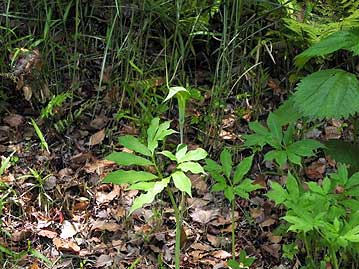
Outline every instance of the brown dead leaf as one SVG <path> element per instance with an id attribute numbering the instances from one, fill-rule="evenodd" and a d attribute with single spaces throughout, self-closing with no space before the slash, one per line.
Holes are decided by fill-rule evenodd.
<path id="1" fill-rule="evenodd" d="M 329 140 L 330 139 L 338 139 L 340 138 L 342 134 L 341 135 L 341 131 L 338 127 L 332 126 L 329 126 L 325 127 L 325 139 Z"/>
<path id="2" fill-rule="evenodd" d="M 192 249 L 204 251 L 208 251 L 212 248 L 207 244 L 201 243 L 193 243 L 191 246 Z"/>
<path id="3" fill-rule="evenodd" d="M 11 114 L 3 118 L 4 123 L 5 123 L 11 127 L 16 128 L 20 126 L 23 122 L 24 121 L 24 117 L 18 114 Z"/>
<path id="4" fill-rule="evenodd" d="M 211 244 L 212 246 L 216 248 L 220 246 L 222 242 L 222 241 L 219 237 L 209 234 L 207 234 L 207 239 Z"/>
<path id="5" fill-rule="evenodd" d="M 281 245 L 279 244 L 273 243 L 275 244 L 268 244 L 262 245 L 262 249 L 269 253 L 272 256 L 276 258 L 279 258 L 280 256 L 280 252 L 279 254 L 281 247 Z"/>
<path id="6" fill-rule="evenodd" d="M 317 161 L 314 162 L 310 165 L 305 168 L 305 172 L 309 179 L 315 180 L 322 179 L 324 175 L 326 167 L 326 163 L 325 159 L 322 158 Z"/>
<path id="7" fill-rule="evenodd" d="M 12 233 L 12 235 L 11 240 L 15 242 L 18 242 L 23 241 L 29 238 L 31 234 L 31 231 L 27 229 L 22 229 L 24 230 L 17 230 Z"/>
<path id="8" fill-rule="evenodd" d="M 212 252 L 212 256 L 219 259 L 227 259 L 233 256 L 228 252 L 223 250 L 219 250 L 217 251 Z"/>
<path id="9" fill-rule="evenodd" d="M 113 189 L 112 191 L 108 193 L 104 192 L 97 192 L 96 195 L 96 201 L 98 205 L 111 202 L 114 199 L 120 195 L 121 191 L 121 187 L 118 185 L 114 185 Z"/>
<path id="10" fill-rule="evenodd" d="M 193 213 L 190 214 L 191 217 L 194 221 L 204 224 L 210 223 L 209 222 L 214 219 L 219 215 L 219 209 L 205 210 L 197 208 L 196 208 Z"/>
<path id="11" fill-rule="evenodd" d="M 30 267 L 30 269 L 40 269 L 38 262 L 34 262 Z"/>
<path id="12" fill-rule="evenodd" d="M 192 185 L 199 195 L 203 195 L 208 192 L 208 186 L 205 180 L 202 175 L 198 174 L 191 174 L 193 175 L 189 175 L 190 180 L 191 178 Z"/>
<path id="13" fill-rule="evenodd" d="M 276 220 L 270 217 L 268 218 L 259 224 L 262 228 L 267 227 L 269 227 L 275 223 L 276 223 Z"/>
<path id="14" fill-rule="evenodd" d="M 95 230 L 104 231 L 106 230 L 111 232 L 115 232 L 121 230 L 122 226 L 112 221 L 108 222 L 99 220 L 94 221 L 92 224 L 91 230 Z"/>
<path id="15" fill-rule="evenodd" d="M 108 118 L 104 115 L 99 115 L 97 116 L 91 121 L 89 125 L 90 125 L 90 127 L 94 129 L 99 130 L 103 128 L 104 128 L 108 121 Z"/>
<path id="16" fill-rule="evenodd" d="M 115 166 L 116 164 L 115 162 L 103 159 L 99 159 L 101 160 L 95 160 L 94 162 L 88 163 L 84 166 L 84 170 L 88 173 L 95 173 L 95 171 L 98 175 L 102 175 L 102 174 L 104 170 Z"/>
<path id="17" fill-rule="evenodd" d="M 52 239 L 58 236 L 57 232 L 55 232 L 50 230 L 42 229 L 44 230 L 40 230 L 38 233 L 38 235 L 44 237 Z"/>
<path id="18" fill-rule="evenodd" d="M 196 250 L 194 251 L 189 252 L 189 255 L 192 257 L 193 261 L 193 262 L 197 262 L 205 256 L 209 254 L 202 252 L 204 251 Z"/>
<path id="19" fill-rule="evenodd" d="M 91 136 L 89 141 L 88 144 L 88 145 L 93 146 L 100 144 L 101 144 L 105 137 L 105 129 L 102 129 Z"/>
<path id="20" fill-rule="evenodd" d="M 54 238 L 53 240 L 53 244 L 54 244 L 57 250 L 62 251 L 69 252 L 73 253 L 78 254 L 80 250 L 80 248 L 76 243 L 69 241 L 64 240 L 59 238 Z"/>

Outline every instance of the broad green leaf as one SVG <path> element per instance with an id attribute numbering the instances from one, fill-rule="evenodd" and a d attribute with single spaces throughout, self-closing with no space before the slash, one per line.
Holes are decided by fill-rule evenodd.
<path id="1" fill-rule="evenodd" d="M 287 146 L 293 143 L 293 139 L 295 134 L 295 126 L 292 122 L 292 124 L 289 124 L 289 125 L 285 131 L 284 130 L 283 141 L 284 145 Z"/>
<path id="2" fill-rule="evenodd" d="M 249 129 L 256 133 L 257 134 L 262 136 L 266 136 L 270 134 L 269 133 L 268 129 L 261 124 L 257 121 L 253 121 L 255 122 L 249 122 Z"/>
<path id="3" fill-rule="evenodd" d="M 169 92 L 167 96 L 163 102 L 165 102 L 172 98 L 174 96 L 178 93 L 186 93 L 184 94 L 188 97 L 190 97 L 190 94 L 188 90 L 183 87 L 179 86 L 169 87 Z"/>
<path id="4" fill-rule="evenodd" d="M 142 194 L 134 200 L 134 201 L 131 207 L 129 214 L 130 215 L 136 210 L 143 207 L 146 204 L 152 203 L 155 198 L 156 195 L 162 192 L 164 188 L 166 188 L 171 178 L 167 177 L 159 181 L 154 184 L 153 188 L 149 189 L 146 193 Z"/>
<path id="5" fill-rule="evenodd" d="M 282 128 L 279 117 L 275 114 L 274 113 L 270 113 L 267 119 L 267 124 L 271 134 L 271 137 L 275 140 L 276 144 L 280 145 L 282 142 L 283 135 Z"/>
<path id="6" fill-rule="evenodd" d="M 281 150 L 274 150 L 267 152 L 264 156 L 264 160 L 268 161 L 275 160 L 281 167 L 285 165 L 287 161 L 287 155 L 285 151 Z"/>
<path id="7" fill-rule="evenodd" d="M 224 195 L 231 203 L 234 200 L 235 196 L 233 188 L 231 186 L 227 186 L 227 187 L 224 191 Z"/>
<path id="8" fill-rule="evenodd" d="M 295 200 L 299 199 L 299 189 L 297 181 L 295 177 L 289 172 L 288 175 L 286 185 L 291 201 L 292 200 L 297 201 Z"/>
<path id="9" fill-rule="evenodd" d="M 331 180 L 327 177 L 325 177 L 323 181 L 322 186 L 324 193 L 326 194 L 330 193 L 331 189 L 332 189 L 331 184 Z"/>
<path id="10" fill-rule="evenodd" d="M 227 188 L 227 184 L 223 183 L 216 183 L 212 186 L 211 190 L 212 192 L 216 192 L 223 191 Z"/>
<path id="11" fill-rule="evenodd" d="M 181 145 L 178 145 L 176 151 L 176 156 L 175 154 L 177 162 L 180 163 L 180 161 L 186 154 L 188 148 L 187 145 L 183 144 L 179 144 Z"/>
<path id="12" fill-rule="evenodd" d="M 149 181 L 157 178 L 157 176 L 148 172 L 140 171 L 135 171 L 131 170 L 127 171 L 123 170 L 119 170 L 112 172 L 105 177 L 103 181 L 103 183 L 124 184 L 133 184 L 137 182 L 144 181 Z"/>
<path id="13" fill-rule="evenodd" d="M 279 183 L 271 181 L 271 190 L 265 195 L 270 199 L 272 200 L 277 204 L 275 205 L 279 205 L 286 201 L 288 198 L 288 194 L 287 192 Z"/>
<path id="14" fill-rule="evenodd" d="M 133 151 L 141 154 L 147 156 L 151 156 L 151 153 L 147 147 L 143 144 L 136 138 L 134 136 L 128 135 L 124 135 L 126 136 L 121 136 L 119 139 L 119 143 L 128 149 L 133 150 Z"/>
<path id="15" fill-rule="evenodd" d="M 119 165 L 123 165 L 128 166 L 133 165 L 144 166 L 153 165 L 153 163 L 147 159 L 144 158 L 130 153 L 124 152 L 114 152 L 105 157 L 108 160 L 113 161 L 117 163 Z"/>
<path id="16" fill-rule="evenodd" d="M 229 150 L 228 149 L 224 149 L 221 153 L 220 156 L 220 160 L 222 165 L 223 171 L 226 177 L 229 178 L 230 178 L 232 169 L 232 156 Z"/>
<path id="17" fill-rule="evenodd" d="M 184 172 L 185 172 L 189 171 L 194 174 L 198 174 L 200 173 L 205 174 L 205 172 L 203 168 L 199 163 L 195 162 L 183 162 L 176 167 Z"/>
<path id="18" fill-rule="evenodd" d="M 295 216 L 288 216 L 288 215 L 283 217 L 287 222 L 291 223 L 291 224 L 288 230 L 289 231 L 303 232 L 305 233 L 310 231 L 313 230 L 314 227 L 312 222 L 309 222 L 304 218 L 299 217 Z"/>
<path id="19" fill-rule="evenodd" d="M 207 159 L 209 158 L 205 159 L 205 163 L 206 163 L 205 167 L 204 167 L 206 171 L 210 173 L 213 172 L 221 173 L 222 171 L 222 166 L 220 165 L 216 162 L 211 159 Z"/>
<path id="20" fill-rule="evenodd" d="M 301 80 L 293 96 L 294 98 L 295 108 L 301 112 L 303 116 L 311 119 L 336 118 L 334 119 L 347 118 L 359 112 L 359 82 L 355 74 L 338 69 L 329 69 L 315 72 Z"/>
<path id="21" fill-rule="evenodd" d="M 171 175 L 175 185 L 177 189 L 178 189 L 183 192 L 186 192 L 189 196 L 193 196 L 191 194 L 191 185 L 192 187 L 191 180 L 181 171 L 177 171 L 171 174 Z"/>
<path id="22" fill-rule="evenodd" d="M 294 100 L 293 96 L 291 96 L 279 106 L 278 109 L 273 112 L 273 113 L 277 115 L 280 122 L 281 126 L 283 126 L 287 124 L 296 122 L 296 121 L 302 117 L 301 113 L 295 108 L 294 104 Z"/>
<path id="23" fill-rule="evenodd" d="M 351 188 L 355 186 L 359 185 L 359 172 L 357 172 L 350 177 L 345 185 L 346 188 Z"/>
<path id="24" fill-rule="evenodd" d="M 252 165 L 253 157 L 253 155 L 243 159 L 237 166 L 234 174 L 233 181 L 234 184 L 238 184 L 249 171 Z"/>
<path id="25" fill-rule="evenodd" d="M 300 140 L 288 146 L 287 150 L 300 156 L 307 157 L 312 156 L 314 155 L 314 151 L 318 149 L 318 148 L 322 148 L 325 146 L 319 142 L 315 140 L 309 139 L 302 139 L 304 140 Z"/>
<path id="26" fill-rule="evenodd" d="M 155 186 L 153 185 L 157 182 L 138 182 L 136 183 L 135 183 L 131 185 L 126 189 L 129 190 L 138 190 L 147 191 L 152 188 Z"/>
<path id="27" fill-rule="evenodd" d="M 323 194 L 323 195 L 325 194 L 322 188 L 315 182 L 307 182 L 307 185 L 310 190 L 316 193 Z"/>
<path id="28" fill-rule="evenodd" d="M 301 164 L 302 158 L 298 155 L 297 155 L 294 153 L 287 150 L 286 152 L 288 159 L 291 163 L 296 164 L 300 166 L 302 166 L 302 162 Z"/>
<path id="29" fill-rule="evenodd" d="M 157 153 L 160 154 L 161 154 L 165 156 L 171 160 L 174 161 L 176 161 L 176 156 L 169 151 L 165 151 L 167 150 L 160 152 Z"/>
<path id="30" fill-rule="evenodd" d="M 211 175 L 217 182 L 221 183 L 226 184 L 227 180 L 220 174 L 216 172 L 212 172 Z"/>
<path id="31" fill-rule="evenodd" d="M 232 269 L 242 269 L 242 268 L 238 262 L 232 259 L 227 261 L 227 265 Z"/>
<path id="32" fill-rule="evenodd" d="M 268 143 L 267 141 L 267 137 L 262 135 L 256 134 L 252 134 L 248 135 L 243 135 L 243 137 L 245 140 L 244 146 L 248 148 L 250 148 L 254 146 L 258 146 L 261 148 L 262 148 Z"/>
<path id="33" fill-rule="evenodd" d="M 253 184 L 253 181 L 247 178 L 243 180 L 243 182 L 234 188 L 235 193 L 242 198 L 247 199 L 249 199 L 249 193 L 255 190 L 262 188 L 261 186 L 257 184 Z"/>
<path id="34" fill-rule="evenodd" d="M 342 236 L 342 238 L 351 242 L 358 243 L 359 241 L 359 226 L 357 226 L 347 232 L 346 234 Z"/>
<path id="35" fill-rule="evenodd" d="M 206 158 L 208 154 L 205 150 L 201 148 L 196 148 L 198 149 L 188 151 L 185 155 L 185 156 L 179 159 L 178 160 L 179 163 L 190 161 L 198 161 Z"/>
<path id="36" fill-rule="evenodd" d="M 169 129 L 171 121 L 166 121 L 159 125 L 159 126 L 154 139 L 160 141 L 160 140 L 164 140 L 167 136 L 172 134 L 177 132 L 175 130 Z"/>

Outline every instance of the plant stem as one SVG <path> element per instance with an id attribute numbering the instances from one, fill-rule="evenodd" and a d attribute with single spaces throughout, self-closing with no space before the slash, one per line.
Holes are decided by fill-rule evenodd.
<path id="1" fill-rule="evenodd" d="M 176 220 L 176 233 L 175 240 L 176 238 L 175 245 L 175 267 L 176 269 L 180 269 L 180 265 L 181 247 L 181 234 L 182 228 L 183 214 L 183 210 L 185 202 L 185 194 L 183 191 L 181 194 L 181 201 L 177 211 L 177 214 L 175 214 Z"/>
<path id="2" fill-rule="evenodd" d="M 232 236 L 231 240 L 232 246 L 232 259 L 235 260 L 235 223 L 234 219 L 235 209 L 235 200 L 231 201 L 231 224 Z"/>
<path id="3" fill-rule="evenodd" d="M 334 249 L 333 246 L 330 246 L 330 253 L 331 259 L 333 263 L 334 269 L 339 269 L 339 267 L 337 257 Z"/>

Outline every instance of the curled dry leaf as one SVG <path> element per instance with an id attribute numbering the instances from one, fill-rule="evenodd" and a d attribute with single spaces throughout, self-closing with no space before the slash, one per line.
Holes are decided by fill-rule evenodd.
<path id="1" fill-rule="evenodd" d="M 193 213 L 190 214 L 191 217 L 194 221 L 204 224 L 210 223 L 209 222 L 214 219 L 219 215 L 219 209 L 205 210 L 197 208 L 196 208 Z"/>
<path id="2" fill-rule="evenodd" d="M 40 230 L 38 233 L 39 236 L 46 237 L 52 239 L 58 237 L 58 236 L 57 232 L 51 231 L 52 230 L 42 229 L 44 230 Z"/>
<path id="3" fill-rule="evenodd" d="M 212 252 L 212 256 L 219 259 L 227 259 L 233 256 L 228 252 L 223 250 L 219 250 L 217 251 Z"/>
<path id="4" fill-rule="evenodd" d="M 108 193 L 104 192 L 97 192 L 96 195 L 96 200 L 97 204 L 101 205 L 102 204 L 111 202 L 114 199 L 120 195 L 121 191 L 121 189 L 119 185 L 114 185 L 113 189 L 112 191 Z"/>
<path id="5" fill-rule="evenodd" d="M 112 232 L 115 232 L 120 230 L 122 226 L 114 222 L 109 222 L 98 220 L 92 223 L 91 231 L 92 230 L 106 231 L 105 230 Z"/>

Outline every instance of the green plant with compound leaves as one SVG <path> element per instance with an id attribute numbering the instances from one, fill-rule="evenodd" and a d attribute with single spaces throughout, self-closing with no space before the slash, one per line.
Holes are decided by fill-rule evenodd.
<path id="1" fill-rule="evenodd" d="M 119 143 L 128 149 L 132 150 L 134 153 L 120 152 L 114 152 L 107 156 L 106 159 L 113 161 L 122 166 L 135 166 L 144 168 L 139 170 L 128 170 L 120 169 L 107 175 L 102 183 L 124 184 L 128 184 L 128 190 L 141 190 L 143 193 L 135 199 L 128 214 L 131 214 L 137 209 L 141 208 L 145 205 L 153 202 L 156 196 L 166 190 L 175 212 L 176 226 L 175 261 L 176 268 L 180 268 L 180 239 L 182 227 L 182 222 L 184 210 L 183 198 L 185 194 L 191 196 L 191 180 L 187 175 L 189 172 L 195 174 L 205 174 L 204 170 L 198 161 L 206 158 L 207 153 L 204 149 L 198 148 L 194 150 L 189 150 L 186 144 L 180 144 L 176 147 L 175 154 L 167 150 L 159 151 L 159 143 L 175 132 L 174 130 L 170 129 L 170 121 L 166 121 L 161 123 L 159 118 L 154 118 L 147 130 L 147 143 L 143 144 L 140 140 L 133 136 L 123 136 L 119 138 Z M 164 156 L 175 163 L 175 168 L 168 177 L 164 175 L 166 163 L 160 156 Z M 172 185 L 181 192 L 182 196 L 181 201 L 178 203 L 170 187 Z M 153 166 L 156 169 L 154 173 L 147 172 L 145 168 Z"/>
<path id="2" fill-rule="evenodd" d="M 319 257 L 323 257 L 330 261 L 332 268 L 337 269 L 354 264 L 357 266 L 359 235 L 359 208 L 358 204 L 359 190 L 359 172 L 356 173 L 349 177 L 347 167 L 339 164 L 337 172 L 325 177 L 322 183 L 314 182 L 306 182 L 307 188 L 303 188 L 297 181 L 293 175 L 289 173 L 287 179 L 285 188 L 276 182 L 271 182 L 271 189 L 267 195 L 271 200 L 275 201 L 276 205 L 283 205 L 287 211 L 285 215 L 282 219 L 289 223 L 288 231 L 296 233 L 299 239 L 303 241 L 307 254 L 307 268 L 319 268 Z"/>
<path id="3" fill-rule="evenodd" d="M 279 116 L 274 113 L 270 113 L 267 119 L 267 127 L 264 126 L 257 121 L 248 123 L 250 130 L 254 132 L 254 134 L 244 135 L 245 141 L 244 146 L 252 148 L 255 150 L 262 150 L 265 145 L 269 145 L 272 149 L 264 155 L 264 160 L 270 161 L 274 160 L 281 168 L 288 162 L 301 166 L 302 158 L 305 157 L 313 156 L 316 150 L 324 146 L 319 142 L 311 139 L 302 139 L 294 142 L 295 134 L 295 128 L 294 124 L 289 124 L 286 130 L 283 130 L 283 125 Z"/>
<path id="4" fill-rule="evenodd" d="M 220 164 L 210 159 L 206 159 L 206 164 L 205 169 L 213 178 L 217 182 L 212 186 L 212 191 L 223 191 L 225 196 L 231 204 L 231 211 L 232 233 L 232 259 L 235 260 L 235 199 L 237 196 L 245 199 L 249 199 L 249 193 L 257 189 L 261 188 L 261 186 L 253 183 L 251 179 L 245 177 L 249 171 L 252 165 L 253 160 L 253 156 L 246 157 L 234 168 L 233 166 L 232 155 L 230 151 L 224 148 L 220 155 Z"/>

